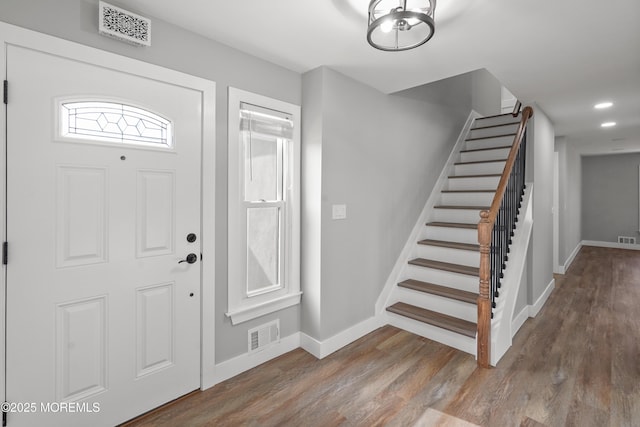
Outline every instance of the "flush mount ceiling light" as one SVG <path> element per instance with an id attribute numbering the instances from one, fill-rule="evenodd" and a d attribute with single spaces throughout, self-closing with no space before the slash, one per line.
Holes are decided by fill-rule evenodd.
<path id="1" fill-rule="evenodd" d="M 601 124 L 601 127 L 611 127 L 616 126 L 616 122 L 605 122 Z"/>
<path id="2" fill-rule="evenodd" d="M 614 103 L 610 102 L 606 101 L 608 102 L 602 102 L 595 105 L 594 106 L 595 109 L 604 109 L 609 108 L 614 105 L 612 104 Z"/>
<path id="3" fill-rule="evenodd" d="M 434 19 L 434 13 L 436 5 L 436 0 L 371 0 L 369 5 L 368 20 L 367 40 L 371 46 L 384 51 L 400 51 L 412 49 L 426 43 L 433 35 L 435 30 Z"/>

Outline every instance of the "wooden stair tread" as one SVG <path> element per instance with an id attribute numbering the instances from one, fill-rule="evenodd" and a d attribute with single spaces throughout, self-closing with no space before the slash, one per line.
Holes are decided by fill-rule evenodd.
<path id="1" fill-rule="evenodd" d="M 434 284 L 413 279 L 409 279 L 399 283 L 398 286 L 409 289 L 457 300 L 467 303 L 473 304 L 477 303 L 478 294 L 444 286 Z"/>
<path id="2" fill-rule="evenodd" d="M 475 276 L 479 276 L 479 268 L 464 265 L 449 263 L 421 258 L 415 258 L 417 259 L 410 260 L 409 264 L 423 267 L 436 269 L 455 273 L 468 275 Z"/>
<path id="3" fill-rule="evenodd" d="M 469 206 L 449 205 L 437 205 L 439 206 L 434 206 L 434 209 L 448 209 L 467 210 L 488 210 L 491 208 L 488 206 Z"/>
<path id="4" fill-rule="evenodd" d="M 489 116 L 479 117 L 475 119 L 476 121 L 498 117 L 512 116 L 515 121 L 521 114 L 520 112 L 515 116 L 514 117 L 512 113 L 503 113 Z M 518 119 L 517 123 L 519 121 Z"/>
<path id="5" fill-rule="evenodd" d="M 464 178 L 477 178 L 496 177 L 500 177 L 503 175 L 499 174 L 479 174 L 475 175 L 453 175 L 448 177 L 449 179 Z"/>
<path id="6" fill-rule="evenodd" d="M 514 121 L 514 122 L 498 124 L 483 126 L 474 127 L 469 130 L 476 130 L 493 128 L 498 127 L 507 126 L 511 126 L 515 124 L 519 124 L 519 121 Z"/>
<path id="7" fill-rule="evenodd" d="M 453 164 L 455 165 L 463 165 L 478 164 L 493 163 L 506 162 L 507 159 L 492 159 L 490 160 L 473 161 L 463 162 L 457 162 Z"/>
<path id="8" fill-rule="evenodd" d="M 427 226 L 446 227 L 454 228 L 471 229 L 477 229 L 477 224 L 461 223 L 446 222 L 438 221 L 434 221 L 436 222 L 432 222 L 426 223 Z"/>
<path id="9" fill-rule="evenodd" d="M 472 338 L 476 338 L 477 326 L 475 323 L 421 308 L 404 303 L 398 302 L 386 308 L 387 311 L 394 313 L 441 328 Z"/>
<path id="10" fill-rule="evenodd" d="M 497 191 L 494 189 L 468 189 L 464 190 L 442 190 L 442 193 L 494 193 Z"/>
<path id="11" fill-rule="evenodd" d="M 510 149 L 511 147 L 511 145 L 506 145 L 508 146 L 503 146 L 487 148 L 475 149 L 461 150 L 460 153 L 466 153 L 475 152 L 486 151 L 504 149 Z"/>
<path id="12" fill-rule="evenodd" d="M 448 248 L 466 250 L 475 251 L 479 251 L 479 244 L 473 244 L 454 242 L 445 241 L 428 239 L 423 239 L 418 242 L 418 244 L 432 246 L 444 247 Z"/>
<path id="13" fill-rule="evenodd" d="M 469 141 L 484 140 L 489 139 L 500 138 L 510 136 L 514 136 L 517 134 L 515 133 L 510 133 L 508 134 L 503 134 L 491 136 L 480 137 L 470 138 L 465 140 L 465 141 Z"/>

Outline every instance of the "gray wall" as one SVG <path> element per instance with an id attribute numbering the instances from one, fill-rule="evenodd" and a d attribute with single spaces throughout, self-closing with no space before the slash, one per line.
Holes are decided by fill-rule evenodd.
<path id="1" fill-rule="evenodd" d="M 311 176 L 305 172 L 303 212 L 315 211 L 316 215 L 308 219 L 303 236 L 303 308 L 302 331 L 314 338 L 322 341 L 374 315 L 375 303 L 436 181 L 469 113 L 404 96 L 387 95 L 325 67 L 303 74 L 303 166 L 322 173 Z M 347 220 L 331 220 L 332 204 L 347 204 Z M 449 87 L 446 83 L 434 92 L 439 97 Z"/>
<path id="2" fill-rule="evenodd" d="M 640 153 L 633 154 L 589 156 L 582 157 L 582 239 L 609 242 L 617 242 L 617 236 L 625 236 L 638 237 L 638 201 L 638 167 L 640 163 Z"/>
<path id="3" fill-rule="evenodd" d="M 502 85 L 490 72 L 485 69 L 480 69 L 471 73 L 472 87 L 472 108 L 482 116 L 489 116 L 501 114 Z"/>
<path id="4" fill-rule="evenodd" d="M 502 85 L 492 74 L 485 69 L 479 69 L 424 85 L 398 92 L 395 95 L 411 98 L 447 107 L 459 113 L 467 114 L 472 108 L 482 116 L 500 115 L 501 109 Z"/>
<path id="5" fill-rule="evenodd" d="M 227 87 L 231 86 L 301 105 L 301 76 L 294 72 L 223 45 L 157 19 L 153 19 L 152 47 L 136 47 L 101 36 L 97 33 L 98 0 L 3 0 L 0 9 L 0 20 L 34 30 L 212 80 L 217 83 L 216 106 L 216 292 L 216 364 L 247 351 L 247 329 L 279 317 L 281 324 L 281 336 L 285 337 L 299 331 L 300 325 L 299 307 L 294 307 L 233 327 L 224 314 L 227 309 Z M 151 11 L 131 11 L 153 18 Z"/>
<path id="6" fill-rule="evenodd" d="M 560 212 L 559 237 L 559 263 L 567 268 L 567 261 L 579 246 L 582 240 L 588 240 L 582 233 L 583 229 L 582 224 L 582 201 L 583 193 L 589 190 L 582 187 L 582 156 L 600 156 L 612 154 L 623 156 L 631 156 L 639 151 L 640 143 L 640 135 L 633 134 L 621 140 L 611 141 L 605 135 L 586 139 L 582 137 L 560 137 L 555 140 L 555 148 L 559 155 Z"/>
<path id="7" fill-rule="evenodd" d="M 543 111 L 534 104 L 533 126 L 528 129 L 528 167 L 527 176 L 534 181 L 533 194 L 533 227 L 528 262 L 529 269 L 527 278 L 528 290 L 528 304 L 532 305 L 536 302 L 553 279 L 553 220 L 552 216 L 554 147 L 555 138 L 553 125 Z"/>

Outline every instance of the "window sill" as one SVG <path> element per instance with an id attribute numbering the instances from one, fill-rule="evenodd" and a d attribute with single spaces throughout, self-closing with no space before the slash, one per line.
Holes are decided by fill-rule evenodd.
<path id="1" fill-rule="evenodd" d="M 231 319 L 232 325 L 236 325 L 264 315 L 296 305 L 300 303 L 302 292 L 295 292 L 297 293 L 290 294 L 274 299 L 270 301 L 253 305 L 249 305 L 237 308 L 224 314 Z"/>

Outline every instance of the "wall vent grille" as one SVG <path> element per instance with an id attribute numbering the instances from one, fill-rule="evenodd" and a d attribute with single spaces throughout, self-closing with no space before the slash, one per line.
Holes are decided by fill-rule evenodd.
<path id="1" fill-rule="evenodd" d="M 623 236 L 618 236 L 618 243 L 627 244 L 636 244 L 636 239 L 635 237 Z"/>
<path id="2" fill-rule="evenodd" d="M 103 35 L 107 36 L 139 46 L 151 46 L 151 20 L 104 2 L 100 0 L 99 5 L 99 33 Z"/>
<path id="3" fill-rule="evenodd" d="M 279 341 L 279 319 L 248 330 L 248 345 L 249 353 L 253 353 L 264 350 L 273 344 Z"/>

